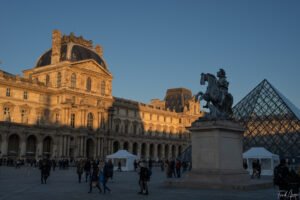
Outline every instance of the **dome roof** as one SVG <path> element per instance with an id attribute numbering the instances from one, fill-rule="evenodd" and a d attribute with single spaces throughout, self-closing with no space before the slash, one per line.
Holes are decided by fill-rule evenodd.
<path id="1" fill-rule="evenodd" d="M 98 64 L 107 69 L 106 65 L 103 59 L 95 51 L 90 49 L 90 48 L 77 44 L 73 43 L 66 43 L 68 44 L 63 44 L 61 45 L 60 56 L 60 61 L 70 61 L 74 62 L 79 61 L 91 59 L 95 60 Z M 39 58 L 37 62 L 36 67 L 41 67 L 52 64 L 51 63 L 52 51 L 52 49 L 51 49 L 46 52 Z"/>

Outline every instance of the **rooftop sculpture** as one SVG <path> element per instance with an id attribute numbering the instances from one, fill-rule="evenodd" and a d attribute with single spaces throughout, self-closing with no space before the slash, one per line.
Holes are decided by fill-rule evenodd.
<path id="1" fill-rule="evenodd" d="M 206 90 L 204 94 L 201 90 L 195 97 L 198 101 L 198 99 L 203 100 L 202 99 L 206 101 L 206 106 L 205 104 L 204 108 L 208 108 L 211 111 L 202 119 L 205 120 L 228 119 L 229 119 L 232 114 L 232 110 L 233 98 L 231 94 L 228 91 L 229 82 L 226 79 L 226 73 L 224 69 L 220 69 L 217 73 L 218 80 L 213 74 L 207 73 L 201 73 L 200 85 L 205 85 L 206 82 L 208 82 L 208 85 Z"/>

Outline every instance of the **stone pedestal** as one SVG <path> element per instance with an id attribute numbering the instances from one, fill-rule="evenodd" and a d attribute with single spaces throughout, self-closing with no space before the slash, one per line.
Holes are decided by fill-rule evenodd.
<path id="1" fill-rule="evenodd" d="M 226 120 L 220 121 L 202 121 L 193 123 L 193 125 L 190 129 L 191 133 L 192 149 L 192 172 L 187 176 L 193 179 L 198 179 L 202 182 L 224 184 L 236 182 L 247 181 L 248 177 L 247 172 L 243 168 L 243 161 L 242 157 L 243 145 L 243 136 L 244 128 L 237 123 Z"/>
<path id="2" fill-rule="evenodd" d="M 168 185 L 181 187 L 204 188 L 237 188 L 243 185 L 247 185 L 250 181 L 249 175 L 243 168 L 242 149 L 243 151 L 243 135 L 244 129 L 242 126 L 235 122 L 227 120 L 218 120 L 216 121 L 204 121 L 194 122 L 190 129 L 191 133 L 192 149 L 192 170 L 185 175 L 181 180 L 171 181 L 167 183 Z"/>

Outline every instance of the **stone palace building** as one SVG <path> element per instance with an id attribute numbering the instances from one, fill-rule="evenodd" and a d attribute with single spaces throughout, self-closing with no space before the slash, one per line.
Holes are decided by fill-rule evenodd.
<path id="1" fill-rule="evenodd" d="M 168 89 L 164 100 L 155 99 L 147 104 L 112 96 L 112 82 L 113 78 L 103 57 L 103 51 L 100 45 L 93 46 L 92 41 L 77 37 L 73 33 L 62 36 L 58 30 L 54 30 L 52 36 L 52 48 L 44 53 L 38 60 L 35 67 L 23 71 L 23 76 L 14 75 L 0 70 L 0 158 L 22 159 L 33 158 L 39 159 L 45 156 L 55 159 L 67 158 L 72 159 L 87 158 L 102 159 L 107 155 L 115 152 L 119 149 L 124 149 L 145 159 L 161 159 L 174 158 L 184 150 L 189 144 L 189 133 L 186 127 L 190 126 L 192 122 L 203 115 L 200 109 L 200 102 L 195 100 L 190 90 L 183 88 Z"/>

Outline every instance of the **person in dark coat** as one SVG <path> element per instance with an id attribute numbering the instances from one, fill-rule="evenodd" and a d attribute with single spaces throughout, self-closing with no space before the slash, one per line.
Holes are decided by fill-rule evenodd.
<path id="1" fill-rule="evenodd" d="M 150 171 L 147 167 L 145 162 L 142 162 L 140 165 L 139 181 L 140 191 L 138 194 L 142 194 L 147 195 L 149 194 L 148 189 L 148 185 L 147 183 L 150 179 Z"/>
<path id="2" fill-rule="evenodd" d="M 88 160 L 85 162 L 84 169 L 86 178 L 86 182 L 88 182 L 88 179 L 91 174 L 91 164 L 90 160 Z"/>
<path id="3" fill-rule="evenodd" d="M 78 182 L 81 183 L 81 179 L 84 169 L 84 163 L 81 159 L 77 164 L 77 170 L 76 170 L 78 177 Z"/>
<path id="4" fill-rule="evenodd" d="M 40 163 L 39 167 L 41 171 L 41 184 L 46 184 L 47 182 L 47 180 L 50 175 L 51 165 L 49 160 L 45 158 L 44 159 L 40 161 Z"/>
<path id="5" fill-rule="evenodd" d="M 104 194 L 106 193 L 106 190 L 110 192 L 111 192 L 111 189 L 107 187 L 107 184 L 106 186 L 109 176 L 110 176 L 108 163 L 105 163 L 104 168 L 103 166 L 103 171 L 104 172 L 100 171 L 100 182 L 101 182 L 103 186 Z"/>
<path id="6" fill-rule="evenodd" d="M 289 184 L 289 170 L 287 166 L 286 167 L 286 162 L 283 158 L 280 162 L 280 164 L 274 168 L 274 185 L 278 185 L 279 189 L 280 190 L 284 190 L 288 191 L 289 187 L 288 182 Z"/>

